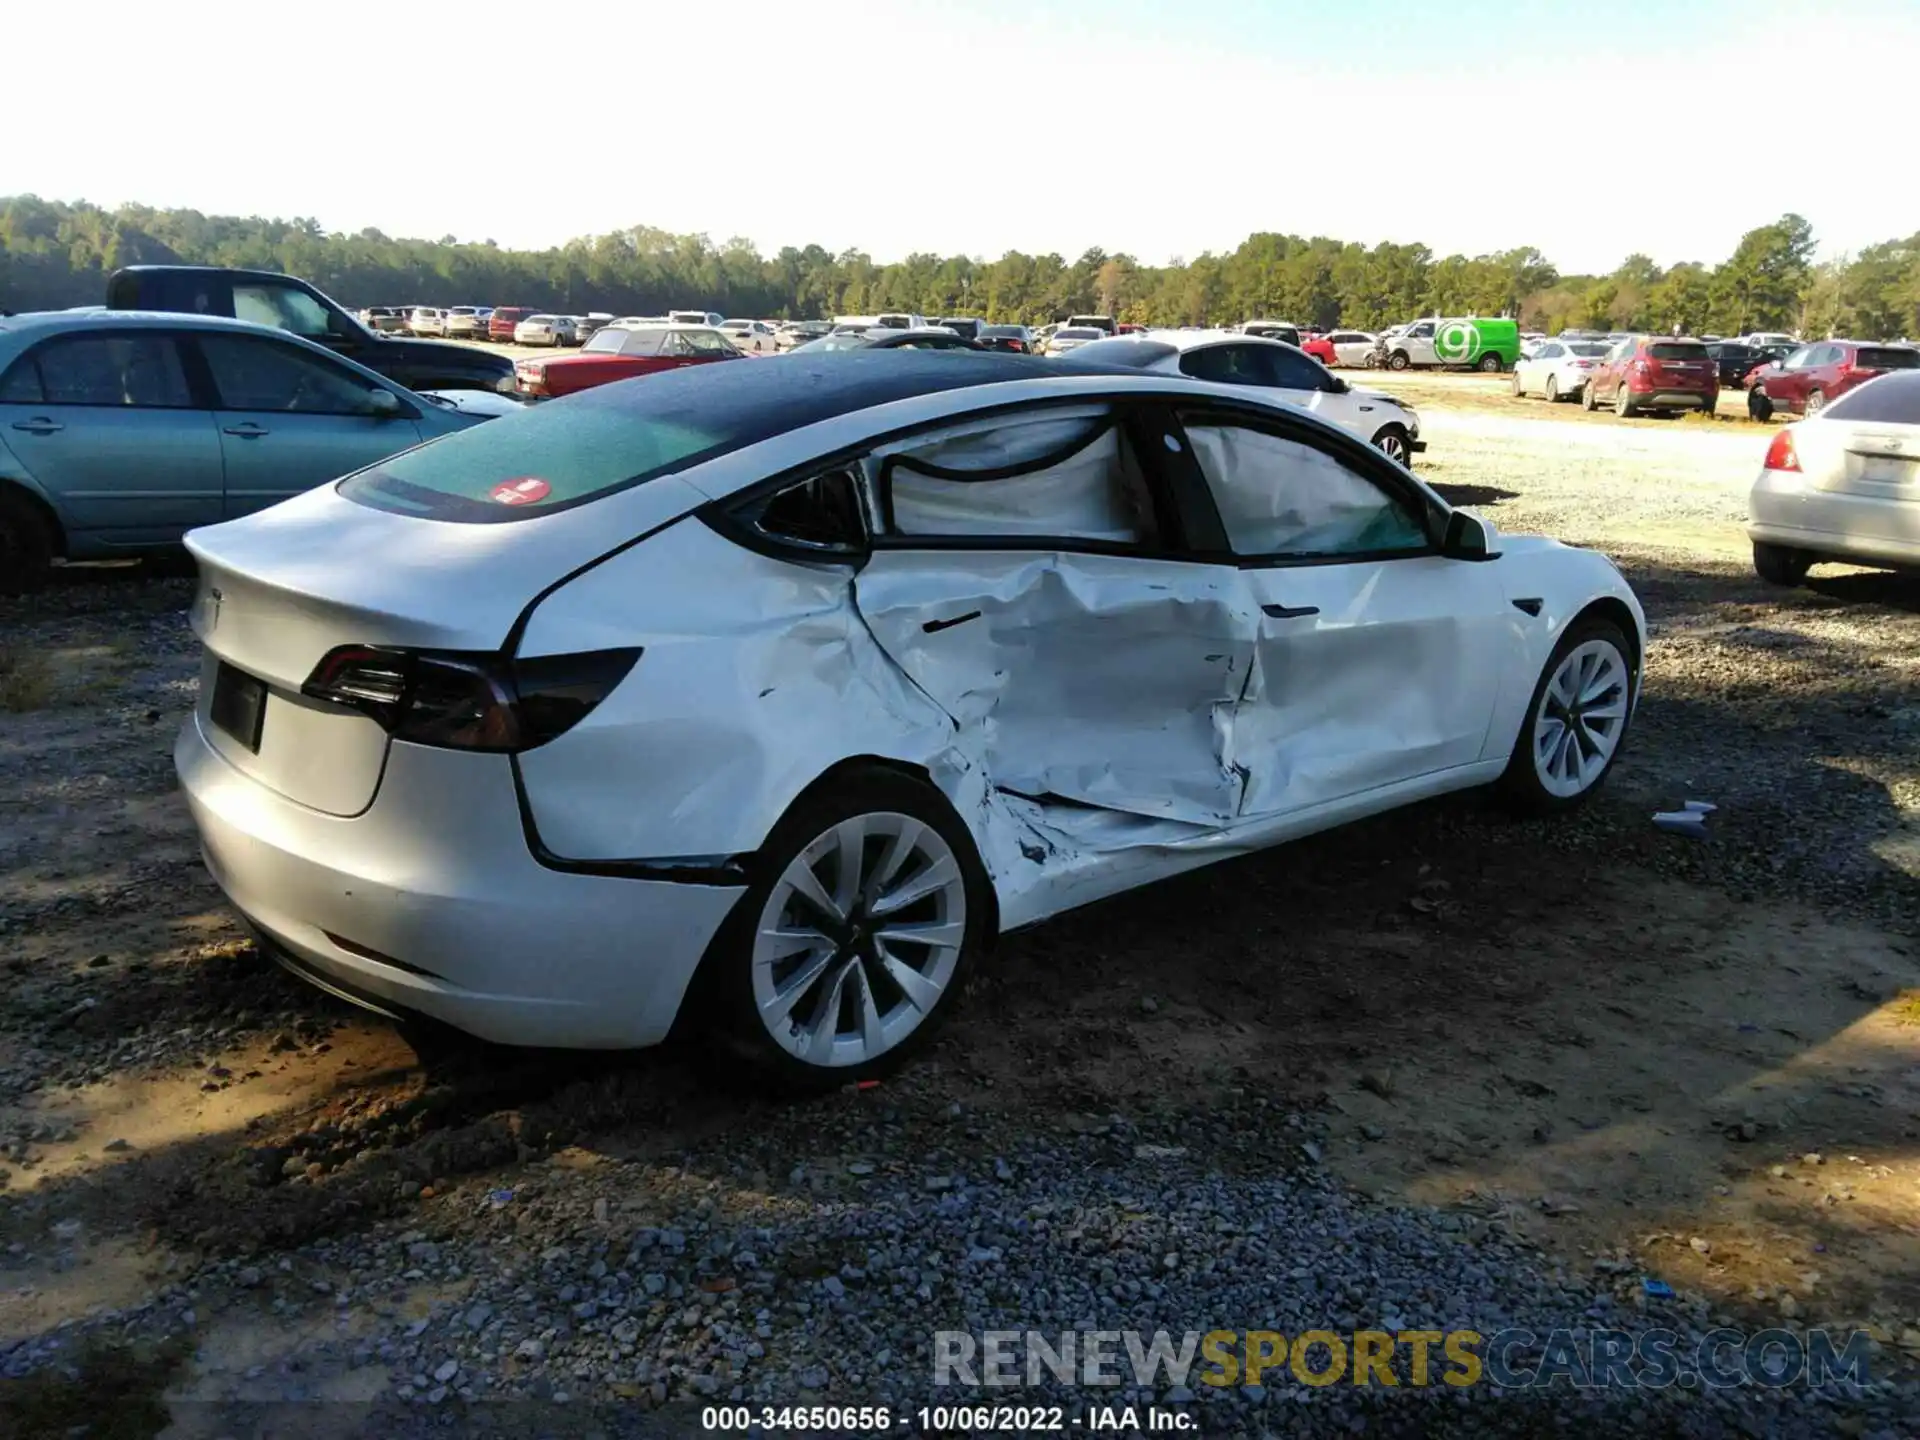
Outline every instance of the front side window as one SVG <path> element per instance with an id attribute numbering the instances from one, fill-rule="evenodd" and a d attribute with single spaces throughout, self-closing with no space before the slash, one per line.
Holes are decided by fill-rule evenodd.
<path id="1" fill-rule="evenodd" d="M 897 536 L 955 539 L 1068 538 L 1114 544 L 1150 544 L 1157 533 L 1150 493 L 1132 448 L 1110 414 L 1103 412 L 1029 416 L 970 425 L 915 441 L 881 460 L 890 532 Z"/>
<path id="2" fill-rule="evenodd" d="M 170 337 L 161 334 L 67 336 L 45 342 L 14 364 L 0 383 L 0 402 L 57 405 L 78 405 L 147 408 L 191 408 L 193 401 L 176 345 Z"/>
<path id="3" fill-rule="evenodd" d="M 1418 339 L 1423 338 L 1431 338 L 1434 333 L 1434 326 L 1430 321 L 1415 326 L 1407 332 L 1408 338 Z"/>
<path id="4" fill-rule="evenodd" d="M 1258 347 L 1260 354 L 1270 378 L 1268 383 L 1280 388 L 1304 391 L 1316 391 L 1330 388 L 1330 377 L 1321 365 L 1302 353 L 1277 346 Z"/>
<path id="5" fill-rule="evenodd" d="M 1220 383 L 1265 386 L 1271 384 L 1270 373 L 1264 363 L 1260 352 L 1262 347 L 1226 344 L 1207 347 L 1186 352 L 1181 356 L 1180 367 L 1182 373 L 1196 379 Z M 1130 345 L 1138 342 L 1118 342 Z"/>
<path id="6" fill-rule="evenodd" d="M 280 285 L 237 282 L 233 288 L 234 312 L 236 318 L 293 333 L 311 339 L 326 337 L 332 332 L 331 318 L 327 309 L 303 291 Z"/>
<path id="7" fill-rule="evenodd" d="M 1188 425 L 1187 434 L 1235 554 L 1298 559 L 1425 552 L 1431 540 L 1416 514 L 1401 500 L 1335 456 L 1291 438 L 1236 424 L 1208 420 Z"/>
<path id="8" fill-rule="evenodd" d="M 1783 369 L 1792 370 L 1798 370 L 1808 368 L 1814 363 L 1812 358 L 1818 347 L 1804 346 L 1790 354 L 1781 364 Z"/>
<path id="9" fill-rule="evenodd" d="M 675 337 L 678 354 L 705 357 L 731 357 L 736 352 L 730 342 L 716 331 L 701 329 L 678 331 Z"/>
<path id="10" fill-rule="evenodd" d="M 350 369 L 291 346 L 249 336 L 207 335 L 196 337 L 220 396 L 220 408 L 236 411 L 268 411 L 359 416 L 377 414 L 371 399 L 373 388 Z"/>

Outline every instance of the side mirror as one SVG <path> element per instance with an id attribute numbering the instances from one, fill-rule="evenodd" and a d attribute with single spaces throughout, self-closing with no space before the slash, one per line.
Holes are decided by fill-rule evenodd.
<path id="1" fill-rule="evenodd" d="M 386 419 L 399 417 L 402 408 L 399 399 L 390 391 L 383 389 L 374 389 L 369 391 L 368 400 L 369 408 L 374 417 Z"/>
<path id="2" fill-rule="evenodd" d="M 1496 532 L 1491 523 L 1466 510 L 1455 509 L 1449 513 L 1441 544 L 1441 553 L 1444 558 L 1478 562 L 1495 558 L 1493 544 Z"/>
<path id="3" fill-rule="evenodd" d="M 1328 382 L 1327 389 L 1329 393 L 1338 394 L 1344 394 L 1350 392 L 1351 385 L 1340 376 L 1329 373 L 1327 377 Z"/>

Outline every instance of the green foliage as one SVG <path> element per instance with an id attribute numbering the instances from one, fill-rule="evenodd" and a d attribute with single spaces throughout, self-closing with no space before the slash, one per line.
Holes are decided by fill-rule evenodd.
<path id="1" fill-rule="evenodd" d="M 810 318 L 885 310 L 982 315 L 994 322 L 1045 323 L 1076 313 L 1106 313 L 1137 324 L 1218 324 L 1256 317 L 1370 329 L 1432 313 L 1510 314 L 1548 333 L 1567 326 L 1698 330 L 1805 329 L 1880 338 L 1920 332 L 1920 235 L 1869 247 L 1849 262 L 1815 268 L 1809 222 L 1791 213 L 1744 236 L 1732 256 L 1713 269 L 1689 261 L 1662 271 L 1647 255 L 1633 254 L 1607 277 L 1561 276 L 1536 248 L 1436 259 L 1424 245 L 1385 243 L 1373 246 L 1270 232 L 1252 234 L 1233 252 L 1155 267 L 1095 247 L 1075 259 L 1010 251 L 995 261 L 919 252 L 882 266 L 864 252 L 790 246 L 763 258 L 746 239 L 713 240 L 640 226 L 539 251 L 507 251 L 494 243 L 392 238 L 377 230 L 330 235 L 311 218 L 269 221 L 127 205 L 115 211 L 24 196 L 0 199 L 0 308 L 28 310 L 100 303 L 111 270 L 132 263 L 199 263 L 278 270 L 304 277 L 346 305 L 488 303 L 645 315 L 688 306 L 759 318 Z"/>

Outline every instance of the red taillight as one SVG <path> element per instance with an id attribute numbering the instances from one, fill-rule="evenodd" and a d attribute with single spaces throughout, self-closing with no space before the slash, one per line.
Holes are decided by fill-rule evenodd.
<path id="1" fill-rule="evenodd" d="M 1764 468 L 1771 471 L 1801 472 L 1802 468 L 1799 462 L 1790 429 L 1782 429 L 1773 437 L 1765 457 Z"/>
<path id="2" fill-rule="evenodd" d="M 516 660 L 493 653 L 425 652 L 366 646 L 344 646 L 325 655 L 301 690 L 306 696 L 366 713 L 396 739 L 440 748 L 517 753 L 548 743 L 577 724 L 627 675 L 642 653 L 639 648 L 616 649 Z"/>

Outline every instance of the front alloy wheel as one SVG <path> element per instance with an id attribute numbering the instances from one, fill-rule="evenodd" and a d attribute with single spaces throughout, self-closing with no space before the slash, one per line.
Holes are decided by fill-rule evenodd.
<path id="1" fill-rule="evenodd" d="M 1411 453 L 1408 434 L 1400 426 L 1388 426 L 1374 437 L 1373 446 L 1398 464 L 1405 466 L 1410 464 Z"/>
<path id="2" fill-rule="evenodd" d="M 1590 639 L 1566 653 L 1554 671 L 1534 717 L 1532 753 L 1535 770 L 1543 789 L 1558 799 L 1575 799 L 1595 784 L 1611 762 L 1626 725 L 1631 681 L 1625 658 L 1608 639 Z"/>
<path id="3" fill-rule="evenodd" d="M 940 832 L 910 815 L 885 812 L 854 815 L 826 829 L 795 855 L 775 881 L 760 910 L 752 954 L 752 989 L 758 1015 L 775 1045 L 806 1065 L 836 1069 L 870 1064 L 894 1049 L 933 1013 L 948 991 L 967 939 L 968 889 L 959 859 Z"/>
<path id="4" fill-rule="evenodd" d="M 1576 622 L 1560 640 L 1542 672 L 1500 786 L 1521 809 L 1539 813 L 1567 808 L 1583 801 L 1603 781 L 1618 755 L 1633 708 L 1636 681 L 1626 636 L 1614 622 L 1594 617 Z"/>

